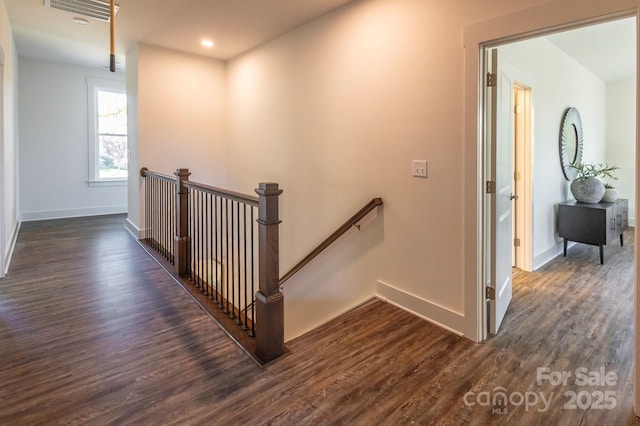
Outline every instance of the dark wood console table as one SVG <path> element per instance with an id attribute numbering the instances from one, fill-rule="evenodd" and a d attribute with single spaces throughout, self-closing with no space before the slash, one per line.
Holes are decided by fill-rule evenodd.
<path id="1" fill-rule="evenodd" d="M 623 246 L 623 233 L 628 227 L 628 199 L 619 199 L 612 203 L 601 202 L 596 204 L 582 203 L 574 201 L 559 203 L 558 218 L 559 236 L 563 238 L 564 256 L 566 257 L 568 241 L 572 241 L 599 246 L 600 258 L 600 264 L 604 263 L 603 246 L 619 237 L 621 246 Z"/>

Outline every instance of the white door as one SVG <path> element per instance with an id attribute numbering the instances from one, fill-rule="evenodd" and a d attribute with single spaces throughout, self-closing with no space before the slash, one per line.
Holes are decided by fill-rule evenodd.
<path id="1" fill-rule="evenodd" d="M 3 176 L 0 180 L 0 278 L 4 278 L 6 266 L 5 263 L 6 255 L 5 222 L 6 218 L 5 205 L 5 195 L 4 174 L 5 167 L 4 142 L 4 123 L 3 119 L 4 115 L 4 65 L 2 59 L 4 55 L 2 51 L 0 51 L 0 176 Z"/>
<path id="2" fill-rule="evenodd" d="M 489 330 L 492 334 L 496 334 L 503 320 L 512 297 L 512 256 L 513 236 L 512 231 L 513 161 L 512 157 L 513 141 L 512 121 L 513 107 L 513 84 L 511 80 L 498 66 L 498 60 L 497 49 L 492 49 L 491 58 L 488 62 L 490 72 L 495 75 L 495 86 L 489 88 L 487 98 L 491 103 L 491 108 L 487 109 L 491 114 L 490 133 L 489 138 L 491 145 L 491 157 L 489 170 L 490 180 L 495 182 L 495 191 L 489 195 L 491 208 L 490 265 L 491 274 L 489 284 L 491 290 L 489 300 Z"/>

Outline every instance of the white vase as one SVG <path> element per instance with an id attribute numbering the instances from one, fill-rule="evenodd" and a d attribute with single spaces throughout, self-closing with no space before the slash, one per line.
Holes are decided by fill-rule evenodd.
<path id="1" fill-rule="evenodd" d="M 605 188 L 605 193 L 601 201 L 602 202 L 613 202 L 617 200 L 618 198 L 618 193 L 616 189 L 612 188 Z"/>

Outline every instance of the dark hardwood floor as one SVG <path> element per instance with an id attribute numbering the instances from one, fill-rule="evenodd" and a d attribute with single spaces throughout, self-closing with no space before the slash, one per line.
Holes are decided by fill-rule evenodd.
<path id="1" fill-rule="evenodd" d="M 536 273 L 515 272 L 514 298 L 500 333 L 483 344 L 476 344 L 377 300 L 287 344 L 291 352 L 262 369 L 249 359 L 157 264 L 152 261 L 125 230 L 121 215 L 23 224 L 9 276 L 0 282 L 0 425 L 77 424 L 214 425 L 301 424 L 429 424 L 606 425 L 637 424 L 632 407 L 633 303 L 633 233 L 625 233 L 625 247 L 607 246 L 604 266 L 599 265 L 597 247 L 577 246 Z M 602 368 L 617 375 L 614 385 L 579 385 L 574 374 L 579 366 L 593 372 Z M 617 406 L 613 409 L 565 409 L 571 399 L 564 392 L 576 392 L 580 406 L 597 400 L 599 392 L 609 391 Z M 565 371 L 573 373 L 566 386 L 537 381 L 537 369 L 544 367 L 552 373 Z M 486 396 L 494 397 L 501 386 L 511 400 L 505 408 L 483 403 Z M 543 404 L 515 406 L 519 394 L 533 402 L 533 392 L 551 402 L 545 411 Z"/>

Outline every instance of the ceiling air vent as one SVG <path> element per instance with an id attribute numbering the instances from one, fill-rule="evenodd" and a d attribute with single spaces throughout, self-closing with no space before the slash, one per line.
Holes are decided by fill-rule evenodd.
<path id="1" fill-rule="evenodd" d="M 97 0 L 44 0 L 45 7 L 57 9 L 106 22 L 110 22 L 110 3 Z M 117 14 L 119 7 L 117 4 L 115 7 L 115 13 Z"/>

